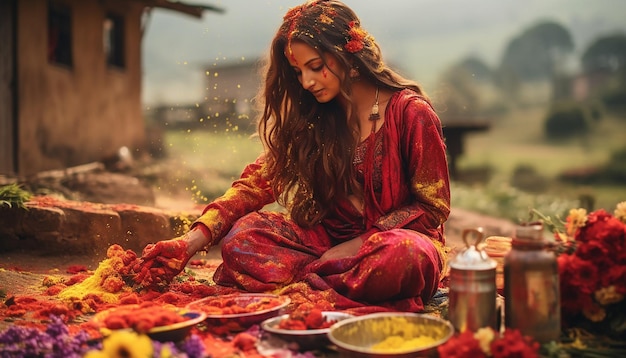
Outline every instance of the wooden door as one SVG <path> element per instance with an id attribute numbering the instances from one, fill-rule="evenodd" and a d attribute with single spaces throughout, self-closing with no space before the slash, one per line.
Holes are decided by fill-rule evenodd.
<path id="1" fill-rule="evenodd" d="M 0 175 L 5 174 L 16 174 L 17 170 L 16 135 L 16 112 L 15 110 L 16 78 L 15 53 L 16 49 L 15 45 L 16 0 L 2 0 L 0 3 Z"/>

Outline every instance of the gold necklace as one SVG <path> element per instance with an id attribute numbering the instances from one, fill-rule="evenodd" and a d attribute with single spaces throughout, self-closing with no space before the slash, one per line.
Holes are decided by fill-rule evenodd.
<path id="1" fill-rule="evenodd" d="M 379 109 L 379 87 L 376 87 L 375 97 L 375 101 L 372 107 L 371 112 L 369 118 L 369 120 L 374 121 L 378 120 L 380 118 Z"/>

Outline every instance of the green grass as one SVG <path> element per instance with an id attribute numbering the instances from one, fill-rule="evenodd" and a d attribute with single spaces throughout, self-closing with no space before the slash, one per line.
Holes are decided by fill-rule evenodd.
<path id="1" fill-rule="evenodd" d="M 549 194 L 559 200 L 575 200 L 582 194 L 592 195 L 595 199 L 595 207 L 612 211 L 617 203 L 626 200 L 626 185 L 587 186 L 581 185 L 568 185 L 552 182 L 561 172 L 567 170 L 602 166 L 609 160 L 611 152 L 625 145 L 626 121 L 623 114 L 608 115 L 596 124 L 587 137 L 549 144 L 543 134 L 543 123 L 546 111 L 544 107 L 533 107 L 528 109 L 518 111 L 505 118 L 493 120 L 492 126 L 488 132 L 472 135 L 467 138 L 464 155 L 459 160 L 459 168 L 485 167 L 494 168 L 494 181 L 508 182 L 515 168 L 521 165 L 530 165 L 541 175 L 552 181 Z"/>
<path id="2" fill-rule="evenodd" d="M 248 134 L 233 132 L 220 134 L 200 130 L 190 131 L 168 131 L 165 142 L 170 158 L 177 158 L 184 165 L 194 169 L 205 169 L 214 170 L 230 177 L 238 176 L 246 163 L 254 160 L 259 154 L 262 148 L 258 138 L 253 138 Z"/>
<path id="3" fill-rule="evenodd" d="M 245 165 L 255 160 L 261 151 L 262 147 L 258 138 L 251 138 L 249 134 L 234 132 L 218 133 L 200 130 L 178 131 L 166 131 L 164 141 L 170 167 L 167 178 L 160 189 L 172 193 L 182 186 L 187 191 L 192 199 L 199 203 L 205 203 L 222 194 L 241 173 Z"/>
<path id="4" fill-rule="evenodd" d="M 460 166 L 491 165 L 503 174 L 511 174 L 514 168 L 520 164 L 531 164 L 543 174 L 550 177 L 554 177 L 562 171 L 568 169 L 595 166 L 607 161 L 612 150 L 624 145 L 624 133 L 626 133 L 626 120 L 609 117 L 599 122 L 587 139 L 575 139 L 565 142 L 548 143 L 543 134 L 543 122 L 545 114 L 545 108 L 533 108 L 528 110 L 520 111 L 507 118 L 494 119 L 489 132 L 471 135 L 467 138 L 465 155 L 460 159 Z"/>
<path id="5" fill-rule="evenodd" d="M 516 219 L 523 218 L 533 206 L 547 215 L 562 214 L 565 209 L 576 205 L 581 194 L 589 194 L 595 198 L 595 207 L 612 211 L 618 202 L 626 200 L 626 185 L 598 186 L 566 185 L 554 182 L 554 178 L 563 171 L 568 169 L 590 167 L 601 165 L 607 161 L 612 151 L 624 145 L 623 133 L 626 133 L 626 120 L 615 115 L 604 118 L 587 138 L 557 143 L 547 143 L 542 133 L 542 128 L 545 108 L 532 107 L 493 121 L 489 132 L 470 135 L 466 140 L 465 152 L 459 161 L 460 168 L 487 167 L 493 169 L 493 179 L 484 186 L 466 186 L 456 182 L 452 189 L 453 205 L 495 216 Z M 217 133 L 199 130 L 168 131 L 164 140 L 171 165 L 169 179 L 184 187 L 197 202 L 206 202 L 222 194 L 239 175 L 246 164 L 254 160 L 261 151 L 260 141 L 244 133 L 232 132 Z M 533 194 L 522 192 L 509 186 L 511 176 L 515 168 L 522 164 L 531 166 L 550 183 L 547 191 Z"/>

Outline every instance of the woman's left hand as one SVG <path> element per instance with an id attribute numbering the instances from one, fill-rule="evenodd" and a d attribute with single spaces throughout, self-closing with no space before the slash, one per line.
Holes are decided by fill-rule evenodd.
<path id="1" fill-rule="evenodd" d="M 363 243 L 363 239 L 361 237 L 357 237 L 348 241 L 343 242 L 333 247 L 328 250 L 320 257 L 319 261 L 323 262 L 334 259 L 338 259 L 356 255 Z"/>

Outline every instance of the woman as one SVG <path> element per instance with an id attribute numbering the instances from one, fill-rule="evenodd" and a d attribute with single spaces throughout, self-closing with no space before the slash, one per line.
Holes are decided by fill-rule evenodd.
<path id="1" fill-rule="evenodd" d="M 189 232 L 181 237 L 148 245 L 143 251 L 143 259 L 153 272 L 168 272 L 160 278 L 143 274 L 137 280 L 150 284 L 170 280 L 182 270 L 191 256 L 222 241 L 223 261 L 213 277 L 216 283 L 256 292 L 272 290 L 302 280 L 319 289 L 332 289 L 350 299 L 368 304 L 410 300 L 419 307 L 436 292 L 445 263 L 443 225 L 449 214 L 449 181 L 445 147 L 440 121 L 419 85 L 400 76 L 383 62 L 379 46 L 363 28 L 357 15 L 344 4 L 335 0 L 307 2 L 288 11 L 272 42 L 261 96 L 262 109 L 257 129 L 266 150 L 257 160 L 245 168 L 241 176 L 223 196 L 208 204 Z M 286 206 L 287 214 L 261 211 L 264 206 L 275 201 Z"/>

